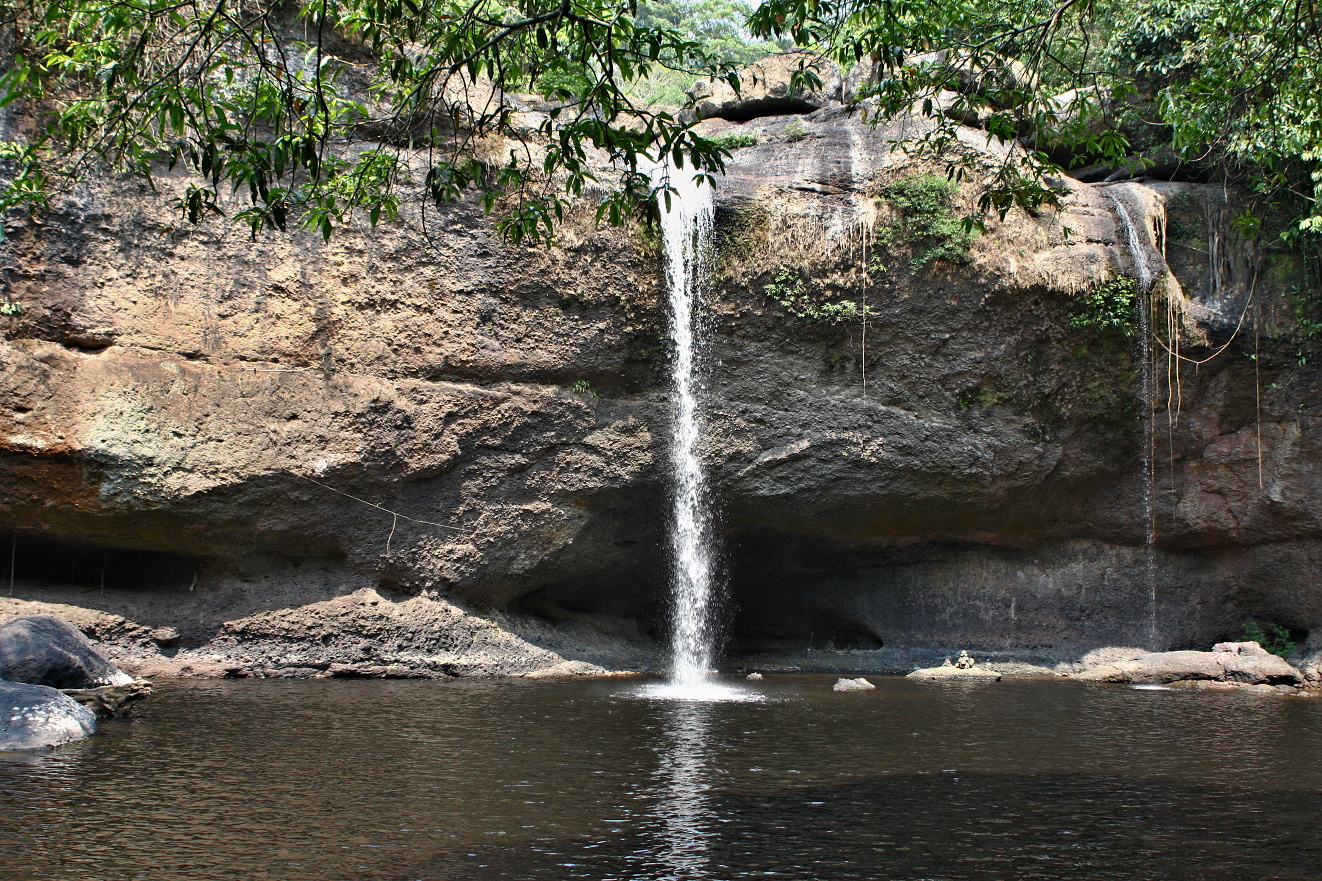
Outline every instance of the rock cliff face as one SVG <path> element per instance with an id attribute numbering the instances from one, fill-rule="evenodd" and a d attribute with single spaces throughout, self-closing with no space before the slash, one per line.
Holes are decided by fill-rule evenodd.
<path id="1" fill-rule="evenodd" d="M 1256 617 L 1303 631 L 1322 625 L 1322 489 L 1317 376 L 1290 327 L 1291 268 L 1271 255 L 1254 263 L 1233 246 L 1224 194 L 1189 184 L 1117 187 L 1147 246 L 1174 270 L 1151 295 L 1158 344 L 1147 360 L 1135 338 L 1090 325 L 1089 296 L 1135 266 L 1113 202 L 1098 188 L 1072 182 L 1060 210 L 1010 215 L 973 243 L 968 264 L 912 261 L 913 248 L 887 231 L 897 216 L 884 187 L 916 169 L 888 146 L 922 123 L 871 127 L 856 110 L 832 107 L 804 116 L 704 121 L 712 133 L 751 132 L 759 143 L 736 151 L 720 190 L 710 302 L 706 456 L 718 492 L 735 643 L 747 647 L 960 645 L 1065 654 L 1105 644 L 1203 648 Z M 373 589 L 398 599 L 434 589 L 465 605 L 559 620 L 655 619 L 664 597 L 668 372 L 663 280 L 652 229 L 593 230 L 587 204 L 551 249 L 504 245 L 475 206 L 407 211 L 399 225 L 333 238 L 248 238 L 232 227 L 180 228 L 163 198 L 124 181 L 103 181 L 69 198 L 45 221 L 11 223 L 5 248 L 5 289 L 23 312 L 0 323 L 0 534 L 15 595 L 105 609 L 198 646 L 224 636 L 224 622 Z M 779 284 L 816 303 L 855 303 L 834 324 L 767 294 Z M 996 162 L 979 131 L 952 148 Z"/>

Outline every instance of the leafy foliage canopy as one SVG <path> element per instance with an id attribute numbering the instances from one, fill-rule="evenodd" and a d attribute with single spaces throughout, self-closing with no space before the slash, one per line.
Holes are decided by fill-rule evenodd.
<path id="1" fill-rule="evenodd" d="M 500 204 L 502 232 L 516 240 L 548 235 L 571 198 L 596 181 L 590 150 L 598 150 L 620 170 L 619 186 L 610 190 L 600 208 L 602 218 L 617 222 L 650 188 L 644 166 L 657 156 L 707 172 L 721 169 L 724 152 L 664 109 L 654 109 L 632 96 L 627 86 L 659 69 L 673 68 L 729 77 L 735 68 L 664 19 L 641 23 L 634 0 L 173 0 L 2 0 L 0 7 L 13 62 L 1 81 L 7 103 L 22 99 L 38 114 L 38 128 L 28 142 L 6 144 L 3 156 L 15 169 L 0 206 L 41 205 L 50 191 L 78 181 L 97 165 L 150 176 L 164 163 L 196 175 L 179 206 L 192 222 L 224 211 L 223 189 L 247 197 L 237 217 L 254 231 L 287 228 L 293 220 L 326 236 L 359 209 L 374 223 L 397 214 L 401 185 L 415 164 L 421 164 L 426 197 L 441 204 L 474 190 L 489 210 Z M 525 90 L 557 105 L 539 122 L 528 124 L 510 94 Z"/>

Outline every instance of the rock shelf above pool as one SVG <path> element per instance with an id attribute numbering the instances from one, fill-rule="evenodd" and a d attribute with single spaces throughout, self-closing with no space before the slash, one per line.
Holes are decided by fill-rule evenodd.
<path id="1" fill-rule="evenodd" d="M 1255 642 L 1228 642 L 1216 644 L 1211 652 L 1195 651 L 1180 651 L 1145 653 L 1129 659 L 1116 661 L 1087 669 L 1075 674 L 1075 678 L 1087 681 L 1165 684 L 1182 681 L 1208 681 L 1244 685 L 1279 685 L 1302 686 L 1306 680 L 1300 671 L 1281 658 L 1268 652 Z"/>

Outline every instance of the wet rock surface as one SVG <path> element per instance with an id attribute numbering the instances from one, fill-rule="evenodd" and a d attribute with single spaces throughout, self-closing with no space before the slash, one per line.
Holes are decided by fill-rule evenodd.
<path id="1" fill-rule="evenodd" d="M 85 739 L 97 731 L 94 713 L 70 697 L 53 688 L 37 685 L 0 681 L 0 751 L 26 751 L 52 748 Z"/>
<path id="2" fill-rule="evenodd" d="M 122 671 L 97 650 L 77 628 L 61 618 L 51 615 L 31 615 L 14 619 L 0 625 L 0 680 L 44 686 L 59 689 L 89 689 L 104 686 L 123 686 L 132 682 L 132 677 Z"/>
<path id="3" fill-rule="evenodd" d="M 907 678 L 918 680 L 933 681 L 967 682 L 986 681 L 999 681 L 1003 678 L 1001 673 L 980 667 L 960 668 L 942 666 L 931 668 L 920 669 L 907 674 Z"/>
<path id="4" fill-rule="evenodd" d="M 153 690 L 150 682 L 139 679 L 124 685 L 110 685 L 87 689 L 61 689 L 63 693 L 94 712 L 98 716 L 112 717 L 126 715 L 138 703 L 150 696 Z"/>

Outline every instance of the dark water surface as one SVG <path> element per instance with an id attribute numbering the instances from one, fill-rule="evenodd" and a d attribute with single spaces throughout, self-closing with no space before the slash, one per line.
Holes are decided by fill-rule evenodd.
<path id="1" fill-rule="evenodd" d="M 1178 881 L 1322 880 L 1322 699 L 1127 689 L 1052 681 L 938 686 L 882 679 L 876 692 L 833 694 L 829 677 L 770 677 L 758 686 L 763 702 L 690 704 L 633 698 L 638 681 L 560 682 L 261 681 L 164 683 L 130 721 L 111 721 L 89 742 L 41 756 L 0 755 L 0 879 L 364 879 L 741 879 L 1127 879 Z"/>

